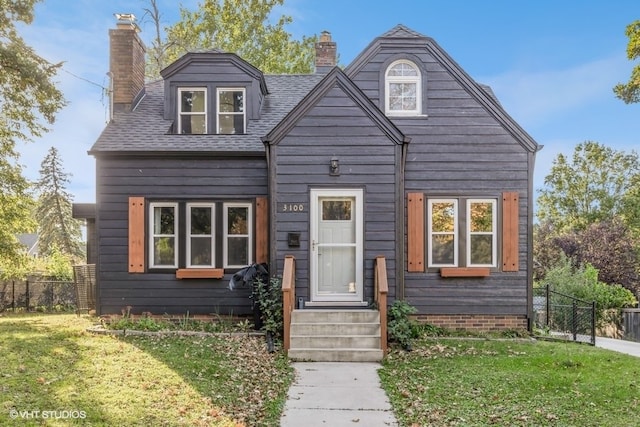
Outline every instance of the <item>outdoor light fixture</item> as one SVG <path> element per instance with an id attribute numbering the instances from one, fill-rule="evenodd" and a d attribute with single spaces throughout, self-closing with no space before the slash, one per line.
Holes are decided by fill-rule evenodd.
<path id="1" fill-rule="evenodd" d="M 340 175 L 339 168 L 339 162 L 338 158 L 334 157 L 332 157 L 330 161 L 330 175 L 331 175 L 335 176 Z"/>

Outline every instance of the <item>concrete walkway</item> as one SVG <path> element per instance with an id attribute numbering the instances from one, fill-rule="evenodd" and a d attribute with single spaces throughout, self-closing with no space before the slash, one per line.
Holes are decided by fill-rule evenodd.
<path id="1" fill-rule="evenodd" d="M 312 427 L 321 426 L 326 427 L 359 426 L 376 427 L 399 426 L 385 392 L 381 387 L 377 371 L 380 367 L 380 363 L 314 362 L 293 362 L 296 376 L 294 383 L 290 388 L 281 421 L 281 427 Z M 610 338 L 596 337 L 596 346 L 602 348 L 640 357 L 640 343 Z"/>
<path id="2" fill-rule="evenodd" d="M 296 374 L 296 379 L 290 389 L 281 422 L 282 427 L 309 427 L 322 426 L 327 427 L 356 426 L 381 427 L 398 425 L 385 392 L 381 388 L 377 371 L 380 367 L 380 363 L 316 362 L 299 362 L 293 364 Z"/>
<path id="3" fill-rule="evenodd" d="M 609 338 L 600 337 L 596 337 L 596 347 L 603 348 L 619 352 L 628 354 L 633 356 L 640 357 L 640 343 L 638 342 Z"/>

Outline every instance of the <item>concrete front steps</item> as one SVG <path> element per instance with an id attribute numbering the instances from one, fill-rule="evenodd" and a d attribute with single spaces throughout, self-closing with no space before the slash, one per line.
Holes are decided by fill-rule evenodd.
<path id="1" fill-rule="evenodd" d="M 304 309 L 293 311 L 290 332 L 290 348 L 288 352 L 290 359 L 297 361 L 339 362 L 377 362 L 382 360 L 383 352 L 380 347 L 381 338 L 380 327 L 380 318 L 378 310 L 352 309 Z"/>

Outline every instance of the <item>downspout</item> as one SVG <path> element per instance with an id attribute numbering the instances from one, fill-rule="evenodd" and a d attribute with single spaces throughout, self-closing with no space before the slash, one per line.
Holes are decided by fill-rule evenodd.
<path id="1" fill-rule="evenodd" d="M 405 248 L 407 243 L 405 229 L 405 168 L 408 151 L 408 144 L 412 138 L 405 136 L 401 149 L 401 157 L 400 161 L 398 185 L 399 187 L 397 203 L 398 207 L 398 228 L 396 235 L 398 235 L 396 248 L 397 258 L 396 272 L 400 272 L 400 275 L 396 274 L 396 299 L 401 300 L 405 299 Z"/>
<path id="2" fill-rule="evenodd" d="M 533 174 L 535 163 L 535 159 L 536 151 L 528 153 L 528 195 L 527 224 L 527 320 L 529 333 L 533 331 L 534 316 L 533 309 L 533 233 L 534 211 L 534 199 Z M 543 147 L 539 146 L 538 151 Z"/>
<path id="3" fill-rule="evenodd" d="M 273 158 L 273 154 L 271 151 L 271 145 L 269 139 L 266 137 L 261 138 L 265 148 L 265 156 L 267 164 L 268 180 L 269 219 L 269 272 L 272 277 L 277 275 L 277 259 L 276 230 L 276 223 L 277 203 L 275 195 L 275 176 L 274 165 L 272 164 Z"/>

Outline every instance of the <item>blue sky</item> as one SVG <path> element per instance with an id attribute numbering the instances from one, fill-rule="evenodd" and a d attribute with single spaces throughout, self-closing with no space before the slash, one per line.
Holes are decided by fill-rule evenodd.
<path id="1" fill-rule="evenodd" d="M 398 24 L 403 24 L 418 32 L 431 37 L 475 80 L 491 86 L 505 109 L 544 149 L 537 155 L 534 186 L 540 189 L 554 159 L 560 153 L 570 155 L 579 142 L 593 140 L 618 150 L 632 151 L 640 149 L 640 104 L 627 105 L 613 96 L 612 88 L 616 83 L 628 81 L 634 63 L 626 58 L 627 39 L 624 33 L 626 25 L 640 18 L 640 1 L 636 0 L 548 0 L 526 1 L 502 0 L 480 1 L 405 0 L 401 2 L 382 0 L 286 0 L 281 12 L 292 16 L 294 22 L 287 29 L 296 37 L 330 31 L 337 44 L 341 64 L 346 65 L 375 38 Z M 64 61 L 64 69 L 57 77 L 69 105 L 59 113 L 51 132 L 29 144 L 19 146 L 27 178 L 37 179 L 41 161 L 51 146 L 57 147 L 61 154 L 65 170 L 72 175 L 68 189 L 76 202 L 95 202 L 95 161 L 87 152 L 106 124 L 108 100 L 103 87 L 108 87 L 108 30 L 116 25 L 113 13 L 133 13 L 139 18 L 142 38 L 150 44 L 154 26 L 144 17 L 145 0 L 44 0 L 36 9 L 35 21 L 30 25 L 22 27 L 21 34 L 40 55 L 53 62 Z M 198 0 L 158 0 L 165 24 L 170 25 L 179 18 L 179 3 L 192 10 L 197 6 Z"/>

